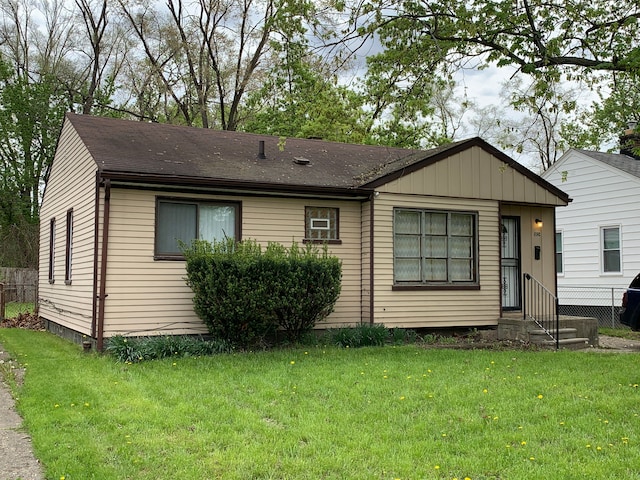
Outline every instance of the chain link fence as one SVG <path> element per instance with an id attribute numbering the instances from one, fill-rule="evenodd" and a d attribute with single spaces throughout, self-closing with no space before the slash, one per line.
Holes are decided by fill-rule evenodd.
<path id="1" fill-rule="evenodd" d="M 34 312 L 37 299 L 37 284 L 33 283 L 27 284 L 8 284 L 0 282 L 0 320 L 17 317 L 20 313 Z"/>
<path id="2" fill-rule="evenodd" d="M 622 297 L 627 288 L 617 287 L 606 287 L 558 286 L 558 291 L 559 311 L 560 315 L 587 317 L 597 318 L 599 327 L 620 328 L 624 327 L 620 322 L 619 316 L 621 308 Z"/>

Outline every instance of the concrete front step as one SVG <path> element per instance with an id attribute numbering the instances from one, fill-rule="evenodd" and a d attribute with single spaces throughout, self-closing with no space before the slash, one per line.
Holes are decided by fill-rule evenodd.
<path id="1" fill-rule="evenodd" d="M 575 350 L 584 349 L 589 347 L 589 338 L 577 337 L 577 328 L 562 328 L 558 330 L 552 330 L 548 333 L 541 329 L 534 329 L 529 331 L 530 343 L 551 348 L 555 348 L 557 344 L 559 348 Z M 560 339 L 556 342 L 555 338 Z"/>
<path id="2" fill-rule="evenodd" d="M 570 338 L 568 339 L 560 339 L 558 343 L 559 349 L 580 350 L 590 348 L 589 338 Z M 540 342 L 531 342 L 541 346 L 551 348 L 556 348 L 556 342 L 551 339 Z"/>
<path id="3" fill-rule="evenodd" d="M 566 339 L 577 338 L 577 328 L 561 328 L 557 331 L 554 329 L 550 330 L 548 335 L 544 330 L 540 329 L 532 329 L 529 331 L 530 341 L 535 344 L 537 340 L 543 341 L 551 338 L 548 336 L 550 335 L 554 338 Z"/>
<path id="4" fill-rule="evenodd" d="M 537 331 L 543 332 L 533 320 L 529 319 L 523 319 L 520 312 L 520 318 L 513 317 L 509 318 L 501 317 L 498 321 L 498 339 L 535 343 L 536 337 L 540 341 L 552 340 L 546 333 L 530 334 Z M 598 345 L 598 323 L 597 319 L 589 317 L 580 317 L 564 316 L 560 315 L 560 333 L 564 335 L 566 329 L 577 330 L 573 333 L 573 337 L 580 338 L 588 338 L 590 346 L 594 347 Z"/>

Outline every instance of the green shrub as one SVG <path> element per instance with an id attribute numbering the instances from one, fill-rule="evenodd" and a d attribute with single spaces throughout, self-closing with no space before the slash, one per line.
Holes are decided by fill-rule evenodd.
<path id="1" fill-rule="evenodd" d="M 311 244 L 302 249 L 294 242 L 289 249 L 277 243 L 270 243 L 265 250 L 253 240 L 238 242 L 227 240 L 211 244 L 203 241 L 194 241 L 189 248 L 183 248 L 187 264 L 187 283 L 194 292 L 194 309 L 214 336 L 244 347 L 258 343 L 278 328 L 283 329 L 290 340 L 297 340 L 331 312 L 340 293 L 341 267 L 339 259 L 329 255 L 327 249 L 320 251 Z"/>
<path id="2" fill-rule="evenodd" d="M 205 340 L 199 337 L 181 336 L 127 337 L 116 336 L 108 339 L 105 350 L 119 361 L 130 363 L 135 363 L 145 360 L 150 360 L 171 357 L 203 356 L 231 352 L 232 348 L 227 342 L 220 340 Z"/>
<path id="3" fill-rule="evenodd" d="M 311 331 L 317 322 L 328 316 L 333 310 L 341 290 L 341 264 L 338 258 L 329 255 L 326 246 L 321 252 L 311 244 L 307 244 L 303 250 L 294 242 L 288 251 L 279 252 L 274 259 L 274 265 L 278 272 L 273 293 L 276 299 L 274 310 L 279 327 L 285 331 L 291 341 L 297 341 L 305 334 Z"/>
<path id="4" fill-rule="evenodd" d="M 346 327 L 328 330 L 329 343 L 343 347 L 357 348 L 367 346 L 380 346 L 385 345 L 390 337 L 389 329 L 381 324 L 360 324 L 353 327 Z"/>
<path id="5" fill-rule="evenodd" d="M 184 249 L 187 273 L 187 283 L 194 292 L 194 310 L 207 326 L 210 332 L 214 336 L 244 347 L 260 342 L 267 335 L 275 331 L 275 321 L 269 287 L 271 282 L 264 281 L 271 273 L 263 262 L 258 261 L 261 257 L 261 247 L 251 240 L 237 243 L 230 239 L 212 244 L 202 241 L 194 242 L 190 248 Z"/>

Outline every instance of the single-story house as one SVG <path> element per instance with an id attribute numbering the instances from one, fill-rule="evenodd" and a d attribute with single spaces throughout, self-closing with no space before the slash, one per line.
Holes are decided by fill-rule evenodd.
<path id="1" fill-rule="evenodd" d="M 362 322 L 381 323 L 389 327 L 479 327 L 496 325 L 504 310 L 521 308 L 521 272 L 528 272 L 553 292 L 556 287 L 554 244 L 555 208 L 569 203 L 568 195 L 477 137 L 425 151 L 270 136 L 67 114 L 45 189 L 41 210 L 39 313 L 51 331 L 94 339 L 100 349 L 105 338 L 117 335 L 206 334 L 206 327 L 193 311 L 191 290 L 185 283 L 185 266 L 177 240 L 222 238 L 255 239 L 258 243 L 325 242 L 343 265 L 342 290 L 334 311 L 319 328 L 343 326 Z"/>
<path id="2" fill-rule="evenodd" d="M 576 149 L 569 150 L 552 166 L 542 174 L 543 178 L 567 192 L 573 200 L 570 206 L 557 212 L 556 243 L 558 294 L 562 313 L 597 316 L 606 324 L 611 325 L 612 307 L 620 306 L 623 291 L 640 271 L 640 219 L 638 215 L 638 205 L 640 201 L 640 158 L 634 148 L 624 148 L 624 143 L 620 153 L 608 153 Z M 634 137 L 633 131 L 628 131 L 621 139 Z"/>

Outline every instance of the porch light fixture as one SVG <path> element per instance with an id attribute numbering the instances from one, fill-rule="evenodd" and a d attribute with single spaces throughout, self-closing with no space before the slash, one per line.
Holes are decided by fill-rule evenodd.
<path id="1" fill-rule="evenodd" d="M 535 220 L 535 224 L 537 228 L 538 226 L 540 229 L 543 225 L 543 223 L 541 219 L 536 218 Z"/>

